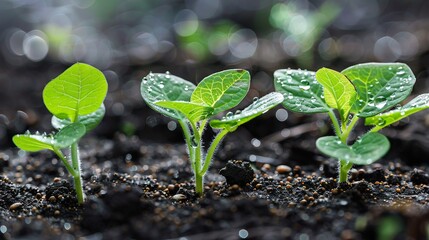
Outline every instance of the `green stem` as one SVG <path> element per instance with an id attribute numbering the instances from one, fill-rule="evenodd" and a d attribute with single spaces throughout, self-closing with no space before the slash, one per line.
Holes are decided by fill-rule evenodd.
<path id="1" fill-rule="evenodd" d="M 386 126 L 380 127 L 381 126 L 376 126 L 372 128 L 369 132 L 377 132 L 381 130 L 381 129 L 385 127 Z"/>
<path id="2" fill-rule="evenodd" d="M 195 172 L 195 187 L 196 193 L 200 196 L 202 196 L 204 191 L 203 186 L 204 184 L 203 179 L 203 175 L 199 174 L 200 173 Z"/>
<path id="3" fill-rule="evenodd" d="M 56 148 L 53 149 L 54 152 L 60 159 L 63 163 L 70 174 L 74 177 L 76 176 L 76 172 L 72 166 L 70 165 L 69 161 L 68 161 L 60 150 Z"/>
<path id="4" fill-rule="evenodd" d="M 225 129 L 223 129 L 218 133 L 213 141 L 210 146 L 205 157 L 205 159 L 203 167 L 199 173 L 200 175 L 204 176 L 207 171 L 209 167 L 214 154 L 217 148 L 217 147 L 224 137 L 229 131 Z"/>
<path id="5" fill-rule="evenodd" d="M 78 203 L 81 204 L 84 202 L 85 198 L 83 191 L 83 187 L 82 183 L 81 172 L 80 164 L 79 151 L 78 143 L 76 142 L 71 145 L 71 153 L 72 165 L 76 174 L 73 176 L 75 189 L 77 195 Z"/>
<path id="6" fill-rule="evenodd" d="M 341 136 L 342 132 L 338 122 L 337 116 L 336 118 L 335 114 L 331 108 L 328 112 L 328 114 L 333 124 L 335 133 L 338 137 Z"/>
<path id="7" fill-rule="evenodd" d="M 194 160 L 195 150 L 192 146 L 190 129 L 189 128 L 186 122 L 182 120 L 178 120 L 179 123 L 181 127 L 185 137 L 185 141 L 187 145 L 188 150 L 189 158 L 191 162 L 191 167 L 193 171 L 195 171 Z"/>
<path id="8" fill-rule="evenodd" d="M 201 121 L 199 127 L 199 133 L 201 137 L 203 133 L 203 132 L 208 121 L 208 119 L 205 119 Z"/>
<path id="9" fill-rule="evenodd" d="M 200 132 L 195 123 L 191 122 L 190 123 L 194 135 L 195 143 L 191 143 L 193 148 L 195 148 L 194 159 L 192 159 L 194 165 L 195 183 L 195 189 L 196 193 L 200 196 L 202 196 L 203 192 L 203 176 L 201 176 L 200 172 L 201 166 L 202 148 L 201 137 Z M 196 143 L 196 146 L 193 145 Z"/>
<path id="10" fill-rule="evenodd" d="M 351 168 L 353 165 L 353 163 L 345 161 L 346 160 L 339 160 L 340 165 L 339 168 L 339 179 L 338 183 L 347 182 L 348 177 L 348 173 Z"/>
<path id="11" fill-rule="evenodd" d="M 359 119 L 360 118 L 356 115 L 355 114 L 347 127 L 343 132 L 340 137 L 341 141 L 346 144 L 347 144 L 348 136 L 349 138 L 350 133 L 358 121 Z"/>

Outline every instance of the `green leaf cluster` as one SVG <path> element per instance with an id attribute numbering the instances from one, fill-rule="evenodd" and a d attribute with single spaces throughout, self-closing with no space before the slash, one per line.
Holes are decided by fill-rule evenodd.
<path id="1" fill-rule="evenodd" d="M 48 110 L 53 114 L 52 121 L 52 125 L 60 131 L 52 135 L 40 134 L 21 134 L 13 137 L 14 143 L 20 148 L 27 151 L 38 151 L 46 149 L 52 151 L 69 147 L 83 136 L 89 131 L 96 127 L 101 121 L 104 115 L 105 111 L 104 105 L 102 104 L 107 93 L 107 82 L 103 74 L 97 69 L 87 64 L 81 63 L 76 63 L 46 85 L 43 91 L 43 100 Z"/>
<path id="2" fill-rule="evenodd" d="M 429 94 L 422 94 L 401 107 L 396 107 L 408 97 L 415 83 L 415 77 L 408 65 L 401 63 L 365 63 L 352 66 L 340 72 L 326 68 L 319 69 L 317 72 L 287 69 L 277 70 L 274 74 L 276 90 L 284 95 L 283 105 L 289 110 L 302 113 L 327 113 L 332 121 L 336 135 L 321 138 L 315 143 L 319 150 L 326 155 L 339 159 L 341 163 L 348 165 L 357 164 L 369 164 L 381 158 L 388 150 L 390 146 L 386 137 L 376 132 L 412 114 L 428 108 L 429 104 Z M 371 130 L 349 146 L 349 136 L 359 119 L 363 119 L 366 126 L 373 126 Z M 343 169 L 343 164 L 339 167 Z"/>
<path id="3" fill-rule="evenodd" d="M 52 114 L 52 124 L 54 128 L 58 129 L 57 133 L 47 135 L 38 133 L 32 134 L 28 133 L 15 135 L 13 139 L 14 144 L 23 150 L 33 152 L 44 150 L 51 150 L 58 156 L 74 179 L 75 186 L 78 202 L 81 204 L 84 200 L 80 168 L 80 162 L 78 150 L 78 141 L 89 131 L 96 127 L 101 121 L 105 113 L 105 109 L 103 102 L 107 93 L 107 82 L 103 74 L 97 69 L 87 64 L 81 63 L 76 63 L 46 85 L 43 91 L 43 100 L 47 108 Z M 66 158 L 61 150 L 66 148 L 70 148 L 70 159 Z"/>
<path id="4" fill-rule="evenodd" d="M 217 146 L 226 134 L 236 130 L 241 125 L 266 112 L 283 101 L 283 95 L 279 93 L 271 93 L 259 99 L 255 99 L 253 103 L 243 110 L 239 110 L 234 114 L 230 112 L 220 119 L 211 119 L 216 115 L 235 107 L 245 98 L 250 86 L 250 75 L 248 71 L 240 69 L 231 69 L 212 74 L 206 77 L 196 86 L 190 82 L 169 73 L 151 73 L 142 80 L 141 87 L 141 93 L 144 100 L 148 106 L 162 114 L 177 120 L 181 126 L 184 133 L 192 166 L 196 179 L 196 189 L 199 194 L 202 194 L 202 179 L 208 168 Z M 204 162 L 201 161 L 204 154 L 202 152 L 202 134 L 207 124 L 219 131 L 210 146 L 204 158 Z"/>

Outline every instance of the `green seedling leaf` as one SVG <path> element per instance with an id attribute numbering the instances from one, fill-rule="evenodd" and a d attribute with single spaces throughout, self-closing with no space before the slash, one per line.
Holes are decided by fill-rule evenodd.
<path id="1" fill-rule="evenodd" d="M 59 149 L 65 148 L 70 146 L 84 136 L 86 132 L 85 126 L 82 123 L 76 122 L 62 128 L 58 133 L 54 135 L 54 146 Z"/>
<path id="2" fill-rule="evenodd" d="M 386 154 L 390 147 L 390 144 L 388 140 L 384 135 L 377 133 L 370 132 L 366 134 L 361 138 L 356 141 L 351 147 L 341 142 L 339 138 L 335 136 L 328 136 L 319 138 L 316 142 L 317 148 L 323 153 L 329 156 L 349 162 L 352 162 L 353 164 L 364 165 L 370 164 L 374 162 Z"/>
<path id="3" fill-rule="evenodd" d="M 84 124 L 79 123 L 73 123 L 61 129 L 56 135 L 37 134 L 22 134 L 13 136 L 13 141 L 17 147 L 23 150 L 31 152 L 35 152 L 43 150 L 49 150 L 60 149 L 68 147 L 81 138 L 86 133 Z"/>
<path id="4" fill-rule="evenodd" d="M 366 63 L 352 66 L 342 71 L 342 73 L 350 79 L 356 88 L 357 94 L 357 100 L 354 105 L 352 111 L 360 117 L 370 117 L 389 109 L 404 100 L 410 93 L 415 82 L 415 77 L 410 68 L 406 64 L 400 63 Z"/>
<path id="5" fill-rule="evenodd" d="M 214 109 L 211 107 L 203 105 L 190 102 L 180 101 L 161 101 L 154 103 L 158 106 L 169 109 L 173 110 L 182 114 L 189 120 L 194 123 L 195 123 L 200 120 L 205 119 L 209 116 L 211 116 L 212 113 Z"/>
<path id="6" fill-rule="evenodd" d="M 418 96 L 405 105 L 403 106 L 388 112 L 382 113 L 378 115 L 366 118 L 365 121 L 365 125 L 376 125 L 378 129 L 380 129 L 418 112 L 429 108 L 429 94 L 423 94 Z"/>
<path id="7" fill-rule="evenodd" d="M 282 93 L 284 97 L 283 105 L 289 110 L 302 113 L 320 113 L 329 111 L 329 107 L 324 100 L 323 87 L 315 78 L 315 72 L 304 70 L 281 69 L 274 72 L 274 84 L 276 91 Z"/>
<path id="8" fill-rule="evenodd" d="M 192 94 L 191 98 L 191 102 L 209 106 L 214 108 L 212 115 L 216 114 L 234 107 L 242 101 L 248 92 L 250 84 L 250 75 L 248 71 L 240 69 L 233 69 L 231 70 L 227 70 L 215 73 L 204 78 L 198 85 Z"/>
<path id="9" fill-rule="evenodd" d="M 31 152 L 35 152 L 43 150 L 54 150 L 54 147 L 55 141 L 52 135 L 29 134 L 19 134 L 14 136 L 12 140 L 16 146 L 25 151 Z"/>
<path id="10" fill-rule="evenodd" d="M 331 69 L 326 68 L 322 68 L 316 72 L 316 78 L 319 83 L 323 85 L 324 89 L 324 94 L 327 105 L 334 109 L 338 109 L 342 120 L 346 120 L 351 109 L 353 103 L 355 99 L 356 93 L 355 89 L 353 85 L 347 78 L 347 77 L 340 73 Z"/>
<path id="11" fill-rule="evenodd" d="M 46 85 L 43 92 L 43 99 L 46 106 L 50 112 L 58 118 L 62 119 L 67 118 L 72 122 L 76 122 L 79 116 L 86 115 L 97 111 L 103 102 L 107 92 L 107 82 L 101 71 L 87 64 L 81 63 L 76 63 Z"/>
<path id="12" fill-rule="evenodd" d="M 166 74 L 158 73 L 151 73 L 142 80 L 141 87 L 141 94 L 144 100 L 151 108 L 160 113 L 171 118 L 178 120 L 184 119 L 184 115 L 177 111 L 161 107 L 155 104 L 156 102 L 165 101 L 182 101 L 189 102 L 191 98 L 192 93 L 195 89 L 195 85 L 190 82 L 183 79 L 179 77 L 172 75 L 167 72 Z"/>
<path id="13" fill-rule="evenodd" d="M 269 94 L 268 94 L 261 98 L 256 100 L 250 105 L 241 111 L 237 112 L 236 114 L 232 114 L 232 112 L 228 113 L 225 117 L 220 120 L 214 120 L 210 121 L 210 127 L 218 129 L 226 129 L 231 132 L 235 130 L 239 126 L 266 112 L 272 108 L 279 104 L 283 101 L 283 95 L 280 93 L 274 92 Z"/>
<path id="14" fill-rule="evenodd" d="M 87 115 L 79 116 L 77 121 L 85 126 L 86 132 L 88 132 L 98 126 L 104 116 L 105 112 L 105 108 L 103 103 L 102 106 L 96 111 L 92 113 Z M 61 129 L 71 124 L 71 121 L 68 119 L 61 119 L 54 116 L 53 116 L 51 120 L 52 126 L 57 129 Z"/>

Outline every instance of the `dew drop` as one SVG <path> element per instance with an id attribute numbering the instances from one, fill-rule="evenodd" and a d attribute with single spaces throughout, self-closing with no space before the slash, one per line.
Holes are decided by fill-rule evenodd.
<path id="1" fill-rule="evenodd" d="M 381 118 L 378 118 L 377 126 L 378 124 L 378 126 L 382 126 L 386 123 L 385 119 Z"/>
<path id="2" fill-rule="evenodd" d="M 194 148 L 197 148 L 198 146 L 198 144 L 196 140 L 195 136 L 192 135 L 190 138 L 191 142 L 191 146 Z"/>
<path id="3" fill-rule="evenodd" d="M 236 110 L 235 115 L 237 115 L 241 114 L 241 110 Z"/>
<path id="4" fill-rule="evenodd" d="M 294 98 L 293 95 L 288 95 L 287 98 L 289 99 L 293 99 Z"/>
<path id="5" fill-rule="evenodd" d="M 304 90 L 309 90 L 310 88 L 310 86 L 308 85 L 301 85 L 298 87 Z"/>
<path id="6" fill-rule="evenodd" d="M 228 112 L 226 115 L 226 118 L 230 118 L 233 117 L 233 113 L 232 112 Z"/>
<path id="7" fill-rule="evenodd" d="M 259 98 L 258 97 L 254 97 L 253 100 L 253 102 L 255 102 L 259 100 Z"/>
<path id="8" fill-rule="evenodd" d="M 406 115 L 405 114 L 405 111 L 401 111 L 400 114 L 402 116 Z"/>
<path id="9" fill-rule="evenodd" d="M 399 71 L 398 70 L 397 75 L 403 75 L 407 72 L 403 71 Z"/>

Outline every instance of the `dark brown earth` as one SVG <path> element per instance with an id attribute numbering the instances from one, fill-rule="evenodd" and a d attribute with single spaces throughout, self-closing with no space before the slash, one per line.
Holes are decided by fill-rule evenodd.
<path id="1" fill-rule="evenodd" d="M 0 152 L 0 167 L 3 173 L 0 182 L 0 227 L 1 239 L 249 239 L 426 239 L 429 222 L 429 190 L 427 133 L 424 114 L 420 114 L 409 123 L 403 123 L 384 132 L 391 141 L 392 149 L 381 161 L 368 166 L 355 166 L 351 171 L 349 184 L 338 185 L 336 181 L 336 161 L 321 155 L 315 150 L 314 141 L 328 130 L 323 117 L 315 116 L 310 118 L 290 119 L 289 123 L 296 121 L 294 126 L 260 138 L 263 145 L 256 147 L 249 143 L 252 136 L 246 129 L 256 128 L 252 135 L 257 135 L 262 120 L 230 134 L 223 143 L 206 178 L 205 195 L 199 199 L 193 189 L 192 177 L 184 145 L 155 143 L 135 136 L 128 137 L 121 133 L 116 133 L 109 139 L 94 134 L 80 141 L 83 175 L 87 200 L 83 206 L 77 206 L 71 179 L 64 168 L 51 152 L 28 154 L 13 148 Z M 238 175 L 244 178 L 233 179 Z"/>

